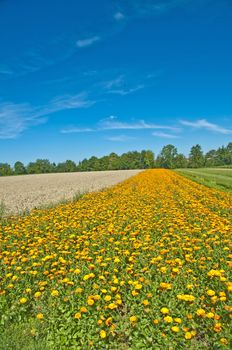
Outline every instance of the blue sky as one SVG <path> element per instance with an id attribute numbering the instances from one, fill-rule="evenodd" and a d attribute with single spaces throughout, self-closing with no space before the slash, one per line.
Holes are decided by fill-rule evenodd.
<path id="1" fill-rule="evenodd" d="M 43 1 L 19 0 L 0 0 L 0 9 L 0 162 L 14 163 L 17 159 L 27 163 L 38 158 L 45 158 L 57 162 L 69 159 L 76 161 L 93 155 L 100 156 L 113 152 L 121 153 L 131 150 L 151 149 L 157 155 L 165 144 L 173 143 L 182 152 L 187 155 L 191 146 L 197 143 L 201 144 L 204 151 L 224 145 L 232 140 L 232 0 L 102 0 L 98 1 L 90 0 L 49 0 Z"/>

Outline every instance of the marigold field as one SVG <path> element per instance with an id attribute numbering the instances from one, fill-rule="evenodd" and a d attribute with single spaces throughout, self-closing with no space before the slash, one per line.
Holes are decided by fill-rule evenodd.
<path id="1" fill-rule="evenodd" d="M 0 225 L 0 267 L 1 271 L 0 284 L 0 349 L 73 349 L 77 350 L 100 349 L 122 350 L 163 349 L 175 350 L 188 349 L 232 349 L 231 325 L 232 309 L 229 298 L 232 288 L 230 269 L 232 265 L 231 242 L 231 195 L 199 185 L 171 171 L 165 170 L 147 170 L 114 187 L 97 193 L 87 194 L 77 202 L 58 206 L 54 209 L 33 211 L 28 216 L 3 219 Z"/>

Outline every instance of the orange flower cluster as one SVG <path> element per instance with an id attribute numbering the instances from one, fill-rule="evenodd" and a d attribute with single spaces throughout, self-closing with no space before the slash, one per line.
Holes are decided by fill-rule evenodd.
<path id="1" fill-rule="evenodd" d="M 229 301 L 232 283 L 229 279 L 229 270 L 232 265 L 231 244 L 231 195 L 206 188 L 168 170 L 147 170 L 120 184 L 98 193 L 87 194 L 77 202 L 58 206 L 48 210 L 36 210 L 26 217 L 10 218 L 7 222 L 3 220 L 0 226 L 0 267 L 1 271 L 0 286 L 0 312 L 2 316 L 0 331 L 4 332 L 6 325 L 22 322 L 27 323 L 34 319 L 33 328 L 37 326 L 36 333 L 39 340 L 40 329 L 44 329 L 41 336 L 51 349 L 59 348 L 65 336 L 65 348 L 102 349 L 107 342 L 107 349 L 122 348 L 126 342 L 131 349 L 144 348 L 187 348 L 192 341 L 193 347 L 201 349 L 207 343 L 210 349 L 217 345 L 217 349 L 224 348 L 231 341 L 230 326 L 232 311 Z"/>

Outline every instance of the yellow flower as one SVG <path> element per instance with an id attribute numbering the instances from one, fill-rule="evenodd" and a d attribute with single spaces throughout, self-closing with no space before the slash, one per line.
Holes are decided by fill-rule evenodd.
<path id="1" fill-rule="evenodd" d="M 164 315 L 169 313 L 169 309 L 165 307 L 162 307 L 164 308 L 160 308 L 162 309 L 160 310 L 163 315 L 164 313 Z"/>
<path id="2" fill-rule="evenodd" d="M 179 324 L 182 323 L 182 322 L 181 318 L 174 318 L 174 321 Z"/>
<path id="3" fill-rule="evenodd" d="M 106 295 L 104 298 L 105 301 L 107 302 L 111 300 L 113 298 L 109 295 Z"/>
<path id="4" fill-rule="evenodd" d="M 136 290 L 132 290 L 131 294 L 134 296 L 137 296 L 139 294 Z"/>
<path id="5" fill-rule="evenodd" d="M 86 313 L 88 311 L 86 307 L 81 307 L 80 310 L 81 313 Z"/>
<path id="6" fill-rule="evenodd" d="M 215 294 L 216 293 L 212 290 L 207 290 L 207 292 L 206 292 L 208 296 L 214 296 Z"/>
<path id="7" fill-rule="evenodd" d="M 77 312 L 74 316 L 75 319 L 80 319 L 81 317 L 81 313 L 79 312 Z"/>
<path id="8" fill-rule="evenodd" d="M 56 290 L 52 290 L 51 295 L 54 296 L 58 296 L 59 294 L 60 293 Z"/>
<path id="9" fill-rule="evenodd" d="M 172 285 L 170 283 L 166 283 L 162 282 L 161 284 L 160 282 L 160 287 L 163 289 L 167 289 L 168 290 L 172 289 Z"/>
<path id="10" fill-rule="evenodd" d="M 107 335 L 105 331 L 103 330 L 100 331 L 100 336 L 102 339 L 106 338 L 106 334 Z"/>
<path id="11" fill-rule="evenodd" d="M 142 289 L 142 285 L 141 284 L 137 284 L 134 286 L 135 290 L 139 290 Z"/>
<path id="12" fill-rule="evenodd" d="M 19 300 L 21 304 L 23 304 L 27 302 L 27 298 L 23 297 L 24 298 L 20 298 L 20 300 Z"/>
<path id="13" fill-rule="evenodd" d="M 225 338 L 221 338 L 220 341 L 223 345 L 227 345 L 228 344 L 228 340 Z"/>
<path id="14" fill-rule="evenodd" d="M 206 313 L 204 309 L 201 308 L 197 310 L 196 313 L 198 316 L 203 316 L 201 317 L 205 316 Z"/>
<path id="15" fill-rule="evenodd" d="M 206 314 L 206 317 L 210 319 L 213 318 L 214 318 L 214 313 L 210 312 Z"/>
<path id="16" fill-rule="evenodd" d="M 172 331 L 176 333 L 179 332 L 179 327 L 178 326 L 174 326 L 170 329 L 172 329 Z"/>
<path id="17" fill-rule="evenodd" d="M 87 304 L 90 306 L 94 305 L 95 302 L 94 299 L 90 298 L 87 300 Z"/>
<path id="18" fill-rule="evenodd" d="M 130 322 L 133 323 L 137 322 L 137 317 L 135 316 L 131 316 L 130 318 Z"/>
<path id="19" fill-rule="evenodd" d="M 158 319 L 154 319 L 153 322 L 156 326 L 159 322 L 159 320 Z"/>
<path id="20" fill-rule="evenodd" d="M 42 294 L 41 292 L 36 292 L 34 295 L 35 298 L 39 298 Z"/>
<path id="21" fill-rule="evenodd" d="M 38 313 L 36 317 L 38 318 L 36 319 L 43 319 L 43 317 L 44 317 L 42 313 Z"/>
<path id="22" fill-rule="evenodd" d="M 164 321 L 168 323 L 169 323 L 173 322 L 173 318 L 170 316 L 166 316 L 165 318 L 164 316 Z"/>
<path id="23" fill-rule="evenodd" d="M 113 309 L 117 308 L 117 305 L 114 303 L 110 303 L 108 306 L 108 308 L 112 310 Z"/>
<path id="24" fill-rule="evenodd" d="M 185 338 L 186 340 L 190 340 L 192 337 L 192 336 L 191 332 L 186 332 L 185 334 Z"/>

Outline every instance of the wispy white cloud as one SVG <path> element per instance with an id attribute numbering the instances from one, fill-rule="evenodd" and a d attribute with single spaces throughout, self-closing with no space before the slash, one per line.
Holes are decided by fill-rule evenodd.
<path id="1" fill-rule="evenodd" d="M 52 100 L 51 100 L 49 108 L 50 108 L 50 113 L 53 112 L 66 109 L 71 109 L 88 108 L 92 106 L 92 105 L 96 103 L 96 101 L 88 99 L 88 94 L 85 92 L 84 92 L 74 95 L 68 95 L 57 97 Z"/>
<path id="2" fill-rule="evenodd" d="M 142 89 L 144 89 L 145 86 L 143 84 L 139 84 L 141 85 L 138 85 L 132 88 L 126 89 L 113 89 L 108 91 L 108 93 L 113 94 L 117 94 L 123 96 L 125 96 L 136 92 Z"/>
<path id="3" fill-rule="evenodd" d="M 80 133 L 93 132 L 98 130 L 91 128 L 89 128 L 85 127 L 87 128 L 71 127 L 73 126 L 65 128 L 64 128 L 59 131 L 64 134 L 76 133 Z"/>
<path id="4" fill-rule="evenodd" d="M 125 15 L 121 12 L 116 12 L 114 15 L 114 19 L 118 21 L 120 21 L 124 19 L 125 17 Z"/>
<path id="5" fill-rule="evenodd" d="M 115 94 L 119 95 L 124 96 L 137 92 L 137 91 L 142 89 L 146 87 L 145 86 L 144 84 L 138 84 L 134 87 L 127 87 L 129 84 L 125 82 L 125 76 L 123 75 L 121 75 L 113 79 L 107 81 L 103 81 L 102 83 L 98 84 L 103 87 L 104 91 L 105 89 L 108 94 Z"/>
<path id="6" fill-rule="evenodd" d="M 152 135 L 155 136 L 163 138 L 170 138 L 174 139 L 179 138 L 179 136 L 171 134 L 160 132 L 153 132 Z"/>
<path id="7" fill-rule="evenodd" d="M 47 105 L 41 106 L 33 106 L 29 104 L 17 104 L 12 102 L 8 102 L 0 103 L 0 139 L 11 139 L 16 137 L 21 134 L 30 127 L 45 123 L 47 122 L 48 116 L 54 113 L 64 110 L 72 109 L 87 108 L 93 105 L 96 101 L 89 100 L 87 95 L 88 94 L 84 92 L 79 94 L 70 96 L 69 95 L 56 98 L 50 101 Z"/>
<path id="8" fill-rule="evenodd" d="M 118 121 L 116 117 L 112 116 L 111 117 L 104 119 L 100 121 L 99 125 L 102 130 L 131 130 L 152 129 L 161 129 L 166 130 L 179 131 L 179 128 L 174 127 L 170 126 L 154 124 L 152 123 L 148 123 L 143 120 L 141 120 L 134 122 L 130 122 L 132 123 Z"/>
<path id="9" fill-rule="evenodd" d="M 100 84 L 102 85 L 104 89 L 108 90 L 114 88 L 112 87 L 117 87 L 121 86 L 124 81 L 124 76 L 122 75 L 119 76 L 113 79 L 106 81 Z"/>
<path id="10" fill-rule="evenodd" d="M 32 108 L 29 104 L 0 103 L 0 139 L 11 139 L 16 137 L 29 127 L 41 124 L 46 122 L 46 118 L 39 118 L 34 114 L 38 112 Z"/>
<path id="11" fill-rule="evenodd" d="M 78 40 L 76 43 L 76 45 L 80 48 L 81 48 L 93 45 L 96 42 L 100 40 L 100 37 L 98 36 L 94 36 L 89 38 Z"/>
<path id="12" fill-rule="evenodd" d="M 202 119 L 194 121 L 180 120 L 180 122 L 182 125 L 191 127 L 195 129 L 201 129 L 210 131 L 223 134 L 232 134 L 232 129 L 225 128 L 213 123 L 209 122 L 205 119 Z"/>
<path id="13" fill-rule="evenodd" d="M 133 122 L 125 122 L 119 121 L 117 117 L 112 115 L 107 118 L 101 120 L 97 123 L 95 127 L 92 128 L 86 127 L 73 126 L 61 129 L 60 132 L 63 133 L 79 133 L 84 132 L 82 133 L 89 132 L 98 132 L 110 130 L 155 130 L 159 129 L 163 130 L 167 130 L 171 131 L 176 132 L 180 131 L 180 129 L 176 127 L 164 125 L 160 125 L 151 123 L 148 123 L 143 120 L 141 120 Z"/>
<path id="14" fill-rule="evenodd" d="M 105 139 L 109 141 L 116 142 L 127 142 L 135 139 L 135 138 L 130 136 L 124 135 L 118 135 L 114 136 L 107 136 Z"/>

